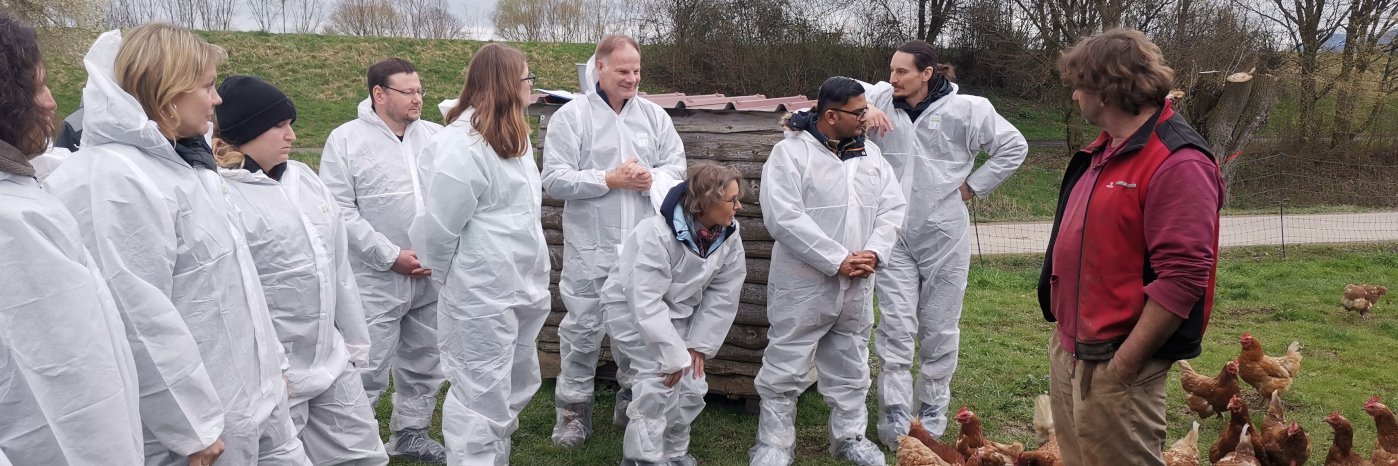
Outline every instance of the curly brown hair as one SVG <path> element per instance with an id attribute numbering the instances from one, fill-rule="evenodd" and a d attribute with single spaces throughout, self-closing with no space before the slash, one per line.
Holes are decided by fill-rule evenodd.
<path id="1" fill-rule="evenodd" d="M 53 123 L 41 108 L 36 98 L 44 85 L 41 80 L 43 64 L 35 30 L 8 12 L 0 12 L 0 139 L 29 155 L 38 154 L 44 151 L 54 131 Z"/>
<path id="2" fill-rule="evenodd" d="M 722 190 L 730 183 L 741 180 L 741 175 L 739 171 L 731 167 L 711 162 L 698 162 L 688 166 L 687 181 L 687 187 L 682 202 L 684 209 L 692 215 L 700 215 L 707 209 L 724 202 Z M 741 185 L 739 194 L 741 197 Z"/>
<path id="3" fill-rule="evenodd" d="M 1167 65 L 1160 48 L 1139 31 L 1127 28 L 1116 28 L 1081 40 L 1071 48 L 1063 52 L 1057 64 L 1063 83 L 1072 89 L 1098 94 L 1105 104 L 1116 107 L 1130 114 L 1139 114 L 1142 108 L 1161 106 L 1174 84 L 1175 71 Z"/>

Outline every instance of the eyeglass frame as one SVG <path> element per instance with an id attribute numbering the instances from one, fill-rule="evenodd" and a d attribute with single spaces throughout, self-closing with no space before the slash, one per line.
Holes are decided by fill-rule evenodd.
<path id="1" fill-rule="evenodd" d="M 535 82 L 537 77 L 536 74 L 531 72 L 527 77 L 521 79 L 521 82 L 526 81 Z"/>
<path id="2" fill-rule="evenodd" d="M 827 108 L 827 110 L 830 110 L 851 115 L 857 118 L 864 118 L 869 110 L 869 106 L 865 106 L 863 110 L 856 112 L 833 107 Z"/>
<path id="3" fill-rule="evenodd" d="M 390 86 L 384 85 L 379 86 L 387 89 L 392 90 L 402 95 L 407 96 L 417 95 L 422 98 L 426 97 L 428 91 L 424 88 L 414 92 L 402 90 Z"/>

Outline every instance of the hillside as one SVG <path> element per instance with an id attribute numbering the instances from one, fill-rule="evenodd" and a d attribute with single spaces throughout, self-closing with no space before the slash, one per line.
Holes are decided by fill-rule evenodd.
<path id="1" fill-rule="evenodd" d="M 260 76 L 287 92 L 298 106 L 298 148 L 315 148 L 321 146 L 330 130 L 354 116 L 356 106 L 366 95 L 364 72 L 367 66 L 384 57 L 397 56 L 416 63 L 428 92 L 424 118 L 439 120 L 436 104 L 442 100 L 457 97 L 461 86 L 461 73 L 473 52 L 484 43 L 473 41 L 283 34 L 252 32 L 199 32 L 204 38 L 227 49 L 230 59 L 218 69 L 220 78 L 236 73 Z M 528 55 L 531 69 L 538 77 L 535 86 L 539 88 L 574 90 L 577 84 L 575 63 L 585 62 L 594 48 L 589 44 L 540 43 L 514 43 Z M 1003 115 L 1017 126 L 1032 140 L 1061 138 L 1062 126 L 1054 105 L 1021 98 L 988 95 Z M 66 115 L 78 107 L 86 74 L 81 65 L 82 50 L 54 51 L 49 52 L 49 80 L 61 113 Z M 662 83 L 643 80 L 642 89 L 648 92 L 669 92 Z M 90 44 L 94 34 L 64 42 Z M 711 92 L 705 89 L 681 89 L 691 95 Z M 979 90 L 965 90 L 971 94 L 983 95 Z"/>
<path id="2" fill-rule="evenodd" d="M 287 92 L 298 107 L 298 147 L 319 147 L 333 128 L 355 116 L 357 104 L 366 96 L 365 68 L 384 57 L 396 56 L 409 60 L 417 66 L 428 94 L 424 111 L 424 118 L 441 120 L 435 105 L 442 100 L 457 97 L 462 85 L 461 74 L 473 52 L 484 43 L 474 41 L 413 39 L 200 31 L 204 38 L 228 50 L 229 60 L 218 69 L 220 78 L 234 74 L 248 74 L 262 77 Z M 532 71 L 538 76 L 536 87 L 574 89 L 577 85 L 575 62 L 584 62 L 592 53 L 590 44 L 516 43 L 528 56 Z M 86 74 L 79 60 L 60 56 L 49 60 L 50 84 L 64 116 L 77 108 Z"/>

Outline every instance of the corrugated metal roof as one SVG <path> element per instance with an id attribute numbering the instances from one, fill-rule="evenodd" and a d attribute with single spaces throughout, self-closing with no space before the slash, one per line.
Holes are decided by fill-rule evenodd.
<path id="1" fill-rule="evenodd" d="M 737 96 L 726 96 L 722 94 L 707 94 L 689 95 L 682 93 L 649 94 L 642 92 L 640 96 L 666 109 L 691 109 L 766 112 L 788 112 L 813 107 L 816 102 L 803 95 L 770 98 L 760 94 Z M 537 93 L 531 95 L 530 99 L 533 104 L 558 104 L 567 103 L 567 99 L 547 94 Z"/>

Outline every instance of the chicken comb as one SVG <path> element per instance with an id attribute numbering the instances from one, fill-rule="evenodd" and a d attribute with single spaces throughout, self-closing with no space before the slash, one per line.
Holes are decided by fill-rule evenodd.
<path id="1" fill-rule="evenodd" d="M 1365 402 L 1365 408 L 1374 406 L 1380 403 L 1380 398 L 1378 395 L 1374 395 Z"/>

